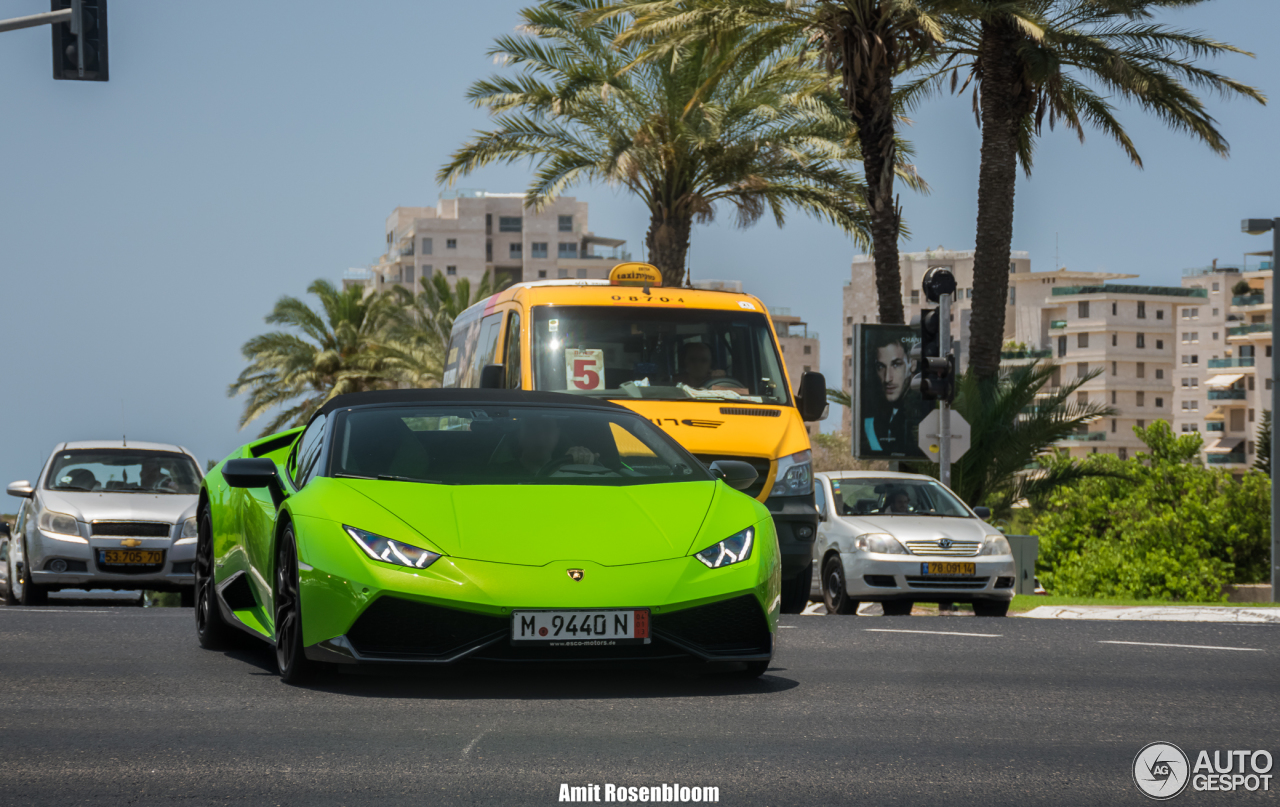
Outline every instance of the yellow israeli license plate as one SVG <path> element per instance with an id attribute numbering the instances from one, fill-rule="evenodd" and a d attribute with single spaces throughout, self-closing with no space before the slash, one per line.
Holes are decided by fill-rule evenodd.
<path id="1" fill-rule="evenodd" d="M 976 564 L 972 562 L 929 562 L 921 564 L 921 574 L 927 576 L 933 575 L 948 576 L 974 576 L 976 572 Z"/>
<path id="2" fill-rule="evenodd" d="M 163 563 L 164 550 L 99 550 L 99 562 L 108 565 L 157 565 Z"/>

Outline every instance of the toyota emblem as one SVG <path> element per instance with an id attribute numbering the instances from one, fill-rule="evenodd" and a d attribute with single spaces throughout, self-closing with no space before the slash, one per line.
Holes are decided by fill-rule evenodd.
<path id="1" fill-rule="evenodd" d="M 951 548 L 952 544 L 952 539 L 948 538 L 944 538 L 940 540 L 939 539 L 938 544 L 940 548 L 945 550 Z"/>

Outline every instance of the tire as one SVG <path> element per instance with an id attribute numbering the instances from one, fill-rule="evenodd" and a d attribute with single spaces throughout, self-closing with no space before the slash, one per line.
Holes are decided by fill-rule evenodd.
<path id="1" fill-rule="evenodd" d="M 302 632 L 302 616 L 300 602 L 300 588 L 296 544 L 292 525 L 286 527 L 277 542 L 275 584 L 273 595 L 275 624 L 277 666 L 282 682 L 289 684 L 298 684 L 313 679 L 320 671 L 320 665 L 305 656 Z"/>
<path id="2" fill-rule="evenodd" d="M 11 559 L 7 564 L 7 573 L 5 581 L 5 591 L 3 601 L 5 606 L 13 606 L 19 604 L 14 592 L 14 564 Z M 12 552 L 12 542 L 8 544 L 10 556 Z"/>
<path id="3" fill-rule="evenodd" d="M 194 565 L 195 585 L 192 592 L 197 638 L 202 647 L 212 650 L 224 650 L 232 648 L 238 638 L 236 629 L 226 622 L 218 606 L 213 574 L 213 536 L 210 512 L 206 509 L 200 515 L 198 531 L 196 560 Z"/>
<path id="4" fill-rule="evenodd" d="M 860 603 L 850 599 L 848 594 L 843 564 L 838 555 L 831 555 L 823 565 L 821 584 L 822 583 L 823 601 L 829 614 L 844 615 L 855 615 Z"/>
<path id="5" fill-rule="evenodd" d="M 910 616 L 914 603 L 910 601 L 898 600 L 884 601 L 882 605 L 885 616 Z"/>
<path id="6" fill-rule="evenodd" d="M 1007 616 L 1010 605 L 1010 601 L 1002 601 L 998 602 L 986 601 L 975 601 L 973 605 L 975 617 L 1003 617 Z"/>
<path id="7" fill-rule="evenodd" d="M 45 587 L 34 584 L 30 578 L 29 565 L 29 556 L 24 542 L 22 555 L 24 579 L 16 596 L 17 600 L 25 606 L 45 605 L 48 601 L 48 591 Z"/>
<path id="8" fill-rule="evenodd" d="M 194 607 L 196 601 L 194 588 L 185 588 L 180 591 L 180 607 L 187 608 Z"/>
<path id="9" fill-rule="evenodd" d="M 798 575 L 790 579 L 782 579 L 781 584 L 781 613 L 788 614 L 801 614 L 808 604 L 811 589 L 813 572 L 813 565 L 812 560 Z"/>

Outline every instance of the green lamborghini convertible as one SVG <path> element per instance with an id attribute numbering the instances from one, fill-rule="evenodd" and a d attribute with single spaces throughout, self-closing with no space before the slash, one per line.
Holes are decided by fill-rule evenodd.
<path id="1" fill-rule="evenodd" d="M 621 406 L 567 395 L 503 390 L 394 390 L 338 396 L 325 404 L 304 427 L 249 443 L 216 466 L 205 478 L 200 496 L 195 570 L 197 635 L 205 647 L 225 647 L 237 630 L 274 644 L 280 676 L 290 682 L 338 664 L 442 665 L 463 662 L 599 662 L 686 661 L 761 675 L 771 659 L 779 604 L 779 559 L 772 518 L 762 504 L 734 490 L 752 484 L 756 471 L 746 463 L 724 461 L 707 468 L 649 421 Z"/>

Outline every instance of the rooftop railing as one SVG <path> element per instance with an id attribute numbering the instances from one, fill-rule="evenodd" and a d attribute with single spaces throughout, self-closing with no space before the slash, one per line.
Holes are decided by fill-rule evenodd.
<path id="1" fill-rule="evenodd" d="M 1086 441 L 1090 442 L 1099 441 L 1104 441 L 1106 438 L 1106 432 L 1087 432 L 1068 435 L 1065 439 L 1073 441 Z"/>
<path id="2" fill-rule="evenodd" d="M 1066 320 L 1054 320 L 1049 322 L 1049 326 L 1050 330 L 1062 329 L 1066 328 L 1067 324 Z"/>
<path id="3" fill-rule="evenodd" d="M 1208 298 L 1208 290 L 1202 289 L 1175 287 L 1116 284 L 1101 284 L 1076 286 L 1056 287 L 1051 290 L 1052 296 L 1069 296 L 1091 294 L 1126 294 L 1202 298 Z"/>
<path id="4" fill-rule="evenodd" d="M 1001 359 L 1011 360 L 1022 359 L 1035 359 L 1050 358 L 1052 355 L 1052 350 L 1048 349 L 1038 350 L 1029 349 L 1027 350 L 1020 350 L 1002 351 L 1000 355 Z"/>
<path id="5" fill-rule="evenodd" d="M 1212 453 L 1207 455 L 1207 462 L 1212 465 L 1217 464 L 1244 464 L 1246 461 L 1244 453 L 1232 453 L 1224 454 Z"/>

